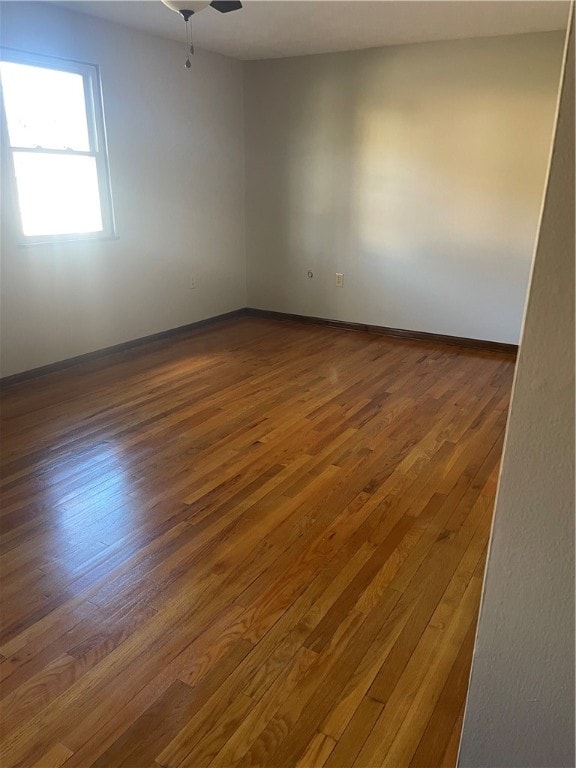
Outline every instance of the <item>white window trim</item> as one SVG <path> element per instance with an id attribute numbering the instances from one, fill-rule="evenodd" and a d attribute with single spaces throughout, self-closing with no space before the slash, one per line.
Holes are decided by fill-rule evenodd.
<path id="1" fill-rule="evenodd" d="M 11 146 L 9 137 L 3 96 L 0 92 L 1 129 L 3 142 L 9 160 L 8 167 L 12 187 L 11 191 L 18 223 L 20 244 L 27 245 L 98 240 L 112 240 L 117 239 L 115 227 L 106 136 L 103 109 L 103 101 L 99 67 L 93 64 L 46 56 L 39 54 L 8 48 L 0 47 L 0 60 L 79 74 L 83 77 L 89 140 L 89 151 L 81 151 L 66 149 L 49 149 Z M 96 162 L 103 230 L 98 232 L 30 236 L 23 233 L 13 158 L 15 152 L 39 153 L 94 157 Z"/>

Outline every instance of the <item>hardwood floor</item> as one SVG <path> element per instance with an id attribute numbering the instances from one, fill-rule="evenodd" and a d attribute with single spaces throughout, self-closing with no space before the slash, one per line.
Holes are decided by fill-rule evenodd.
<path id="1" fill-rule="evenodd" d="M 2 630 L 0 638 L 0 694 L 3 700 L 1 765 L 58 768 L 285 766 L 344 768 L 451 766 L 455 764 L 514 362 L 510 356 L 279 321 L 245 318 L 14 386 L 2 394 Z"/>

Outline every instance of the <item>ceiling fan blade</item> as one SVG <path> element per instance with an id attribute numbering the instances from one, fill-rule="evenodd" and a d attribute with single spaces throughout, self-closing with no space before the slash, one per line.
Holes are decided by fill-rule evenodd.
<path id="1" fill-rule="evenodd" d="M 242 8 L 242 3 L 238 0 L 213 0 L 210 4 L 214 9 L 222 13 L 227 13 L 233 11 L 238 10 Z"/>

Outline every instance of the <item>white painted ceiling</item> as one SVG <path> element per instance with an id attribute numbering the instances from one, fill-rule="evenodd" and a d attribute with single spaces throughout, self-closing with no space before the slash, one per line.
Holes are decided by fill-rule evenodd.
<path id="1" fill-rule="evenodd" d="M 566 28 L 570 3 L 563 0 L 307 0 L 243 0 L 244 9 L 224 15 L 209 7 L 192 18 L 194 42 L 198 47 L 244 60 L 293 56 L 417 42 L 557 30 Z M 57 3 L 67 8 L 182 42 L 185 38 L 184 23 L 180 17 L 157 0 L 71 0 Z"/>

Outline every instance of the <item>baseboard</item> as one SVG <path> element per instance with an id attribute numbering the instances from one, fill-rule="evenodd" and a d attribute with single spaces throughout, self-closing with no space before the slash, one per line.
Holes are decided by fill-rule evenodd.
<path id="1" fill-rule="evenodd" d="M 470 349 L 502 352 L 515 356 L 519 346 L 504 343 L 422 332 L 358 323 L 251 308 L 242 308 L 182 326 L 122 343 L 12 375 L 0 378 L 0 388 L 5 388 L 15 384 L 37 378 L 46 374 L 56 372 L 88 362 L 137 347 L 187 334 L 221 322 L 241 317 L 257 317 L 327 326 L 341 329 L 374 333 L 389 337 L 415 341 L 440 343 Z"/>
<path id="2" fill-rule="evenodd" d="M 197 330 L 228 320 L 247 315 L 247 310 L 242 308 L 171 329 L 94 351 L 8 376 L 0 378 L 0 388 L 4 389 L 15 384 L 37 378 L 47 374 L 56 372 L 85 363 L 97 360 L 103 357 L 155 342 L 189 334 Z"/>
<path id="3" fill-rule="evenodd" d="M 360 331 L 378 334 L 399 339 L 446 344 L 468 349 L 503 352 L 510 355 L 516 356 L 518 349 L 518 345 L 509 344 L 498 342 L 424 332 L 407 330 L 388 327 L 343 321 L 259 309 L 249 308 L 245 312 L 250 316 L 281 320 L 288 320 L 303 323 L 307 323 L 332 327 L 348 330 Z"/>

